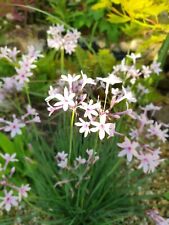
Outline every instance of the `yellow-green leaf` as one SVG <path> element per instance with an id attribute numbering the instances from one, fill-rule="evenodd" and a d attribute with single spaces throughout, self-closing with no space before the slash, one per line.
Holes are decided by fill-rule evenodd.
<path id="1" fill-rule="evenodd" d="M 107 8 L 111 7 L 112 3 L 111 4 L 111 0 L 102 0 L 100 1 L 94 5 L 93 5 L 92 9 L 95 10 L 106 8 Z"/>
<path id="2" fill-rule="evenodd" d="M 108 20 L 112 23 L 124 23 L 130 21 L 130 18 L 126 16 L 120 16 L 113 14 L 108 14 L 109 19 Z"/>

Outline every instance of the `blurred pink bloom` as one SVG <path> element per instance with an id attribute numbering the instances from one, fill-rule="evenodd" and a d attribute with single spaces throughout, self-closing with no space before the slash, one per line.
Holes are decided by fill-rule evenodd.
<path id="1" fill-rule="evenodd" d="M 159 150 L 155 150 L 157 151 L 154 151 L 154 153 L 149 154 L 151 153 L 144 154 L 142 153 L 136 157 L 140 160 L 140 165 L 138 167 L 139 169 L 142 168 L 145 174 L 146 173 L 154 172 L 155 168 L 159 165 L 162 160 L 160 159 L 159 154 L 160 154 Z"/>
<path id="2" fill-rule="evenodd" d="M 149 130 L 148 128 L 148 132 L 149 132 L 151 136 L 155 136 L 159 138 L 161 140 L 163 141 L 161 142 L 165 142 L 166 140 L 169 136 L 167 133 L 168 133 L 168 129 L 163 129 L 163 130 L 161 129 L 162 125 L 162 124 L 155 122 L 154 124 L 151 124 Z"/>
<path id="3" fill-rule="evenodd" d="M 126 137 L 125 136 L 125 141 L 122 143 L 117 144 L 119 147 L 123 149 L 123 150 L 119 152 L 118 156 L 120 157 L 127 156 L 128 163 L 129 162 L 131 162 L 133 158 L 133 156 L 137 156 L 138 155 L 137 150 L 138 146 L 139 146 L 137 142 L 132 142 Z"/>
<path id="4" fill-rule="evenodd" d="M 30 186 L 29 185 L 28 183 L 27 185 L 23 185 L 18 189 L 19 197 L 19 201 L 23 200 L 21 199 L 23 198 L 27 198 L 28 194 L 27 192 L 31 190 Z"/>
<path id="5" fill-rule="evenodd" d="M 152 210 L 154 209 L 147 211 L 147 214 L 149 217 L 150 218 L 154 221 L 156 225 L 169 225 L 169 219 L 166 219 L 161 216 L 160 215 L 158 211 L 156 210 Z"/>
<path id="6" fill-rule="evenodd" d="M 150 66 L 150 69 L 155 73 L 158 75 L 160 74 L 161 71 L 162 73 L 162 69 L 160 67 L 160 64 L 161 66 L 160 62 L 158 62 L 154 61 Z"/>
<path id="7" fill-rule="evenodd" d="M 4 195 L 3 200 L 0 204 L 0 208 L 4 207 L 6 211 L 10 212 L 8 211 L 10 211 L 12 206 L 18 206 L 18 198 L 15 196 L 13 196 L 13 192 L 12 190 L 8 192 L 5 190 L 5 197 Z"/>
<path id="8" fill-rule="evenodd" d="M 12 138 L 16 136 L 17 134 L 21 134 L 22 133 L 21 128 L 23 128 L 25 125 L 25 123 L 18 119 L 17 119 L 15 115 L 13 116 L 13 120 L 12 122 L 8 121 L 5 122 L 8 124 L 4 127 L 4 131 L 6 132 L 10 132 L 10 134 Z"/>

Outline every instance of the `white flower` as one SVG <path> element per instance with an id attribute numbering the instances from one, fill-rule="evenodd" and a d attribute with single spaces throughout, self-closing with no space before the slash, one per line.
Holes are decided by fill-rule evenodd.
<path id="1" fill-rule="evenodd" d="M 97 131 L 99 132 L 99 136 L 100 140 L 104 139 L 105 135 L 106 132 L 109 136 L 110 134 L 110 125 L 113 125 L 110 123 L 106 123 L 106 114 L 102 114 L 104 115 L 100 115 L 99 120 L 100 120 L 99 122 L 93 121 L 92 120 L 91 124 L 96 127 L 89 129 L 93 132 L 97 132 Z"/>
<path id="2" fill-rule="evenodd" d="M 0 155 L 6 162 L 6 163 L 19 161 L 16 159 L 16 153 L 15 153 L 11 155 L 7 153 L 4 154 L 0 153 Z"/>
<path id="3" fill-rule="evenodd" d="M 82 165 L 86 163 L 86 159 L 85 159 L 80 156 L 76 158 L 76 160 L 79 164 L 83 164 Z"/>
<path id="4" fill-rule="evenodd" d="M 130 82 L 132 83 L 130 84 L 134 84 L 136 80 L 141 74 L 139 70 L 140 69 L 136 69 L 135 66 L 130 66 L 127 71 L 127 78 L 131 78 Z"/>
<path id="5" fill-rule="evenodd" d="M 100 102 L 98 102 L 94 104 L 93 105 L 93 101 L 92 98 L 89 102 L 89 103 L 84 102 L 83 101 L 79 107 L 80 108 L 84 110 L 85 110 L 84 117 L 88 117 L 91 121 L 92 120 L 92 116 L 98 116 L 98 112 L 95 110 L 99 110 L 101 106 Z"/>
<path id="6" fill-rule="evenodd" d="M 69 93 L 68 89 L 67 88 L 67 87 L 64 88 L 64 92 L 63 96 L 62 94 L 54 94 L 49 96 L 45 99 L 47 103 L 48 103 L 50 107 L 52 107 L 49 103 L 49 101 L 53 99 L 57 99 L 59 101 L 55 103 L 54 106 L 54 107 L 63 108 L 64 111 L 66 111 L 70 108 L 68 107 L 74 107 L 75 105 L 75 103 L 73 99 L 75 96 L 75 94 L 73 93 Z"/>
<path id="7" fill-rule="evenodd" d="M 134 53 L 129 54 L 131 55 L 127 55 L 128 58 L 132 59 L 133 63 L 135 64 L 137 59 L 141 57 L 141 54 L 140 53 L 136 54 Z"/>
<path id="8" fill-rule="evenodd" d="M 72 90 L 72 86 L 73 82 L 74 82 L 80 79 L 80 75 L 78 75 L 72 74 L 74 75 L 68 74 L 67 76 L 65 75 L 61 75 L 61 80 L 68 82 L 70 89 L 71 90 Z"/>
<path id="9" fill-rule="evenodd" d="M 97 81 L 98 80 L 102 81 L 109 85 L 111 84 L 112 85 L 119 83 L 122 83 L 122 80 L 118 77 L 112 73 L 110 73 L 108 77 L 105 78 L 97 77 Z"/>
<path id="10" fill-rule="evenodd" d="M 88 133 L 90 133 L 90 122 L 85 121 L 81 118 L 79 118 L 80 122 L 75 123 L 76 126 L 80 126 L 81 127 L 79 131 L 80 133 L 84 133 L 84 137 L 87 137 Z"/>
<path id="11" fill-rule="evenodd" d="M 96 83 L 92 78 L 88 78 L 86 74 L 83 73 L 83 71 L 81 71 L 82 79 L 82 85 L 81 89 L 83 89 L 84 88 L 86 84 L 96 85 Z"/>
<path id="12" fill-rule="evenodd" d="M 63 25 L 59 25 L 59 24 L 55 26 L 50 26 L 48 31 L 46 32 L 49 34 L 54 36 L 59 34 L 63 32 L 64 32 L 64 26 Z"/>
<path id="13" fill-rule="evenodd" d="M 160 74 L 161 71 L 162 73 L 162 69 L 160 67 L 161 64 L 158 62 L 154 61 L 150 66 L 150 69 L 155 73 L 158 75 Z"/>
<path id="14" fill-rule="evenodd" d="M 78 40 L 80 37 L 80 31 L 79 33 L 76 29 L 68 30 L 66 34 L 65 35 L 61 34 L 64 32 L 64 27 L 62 25 L 58 25 L 56 26 L 50 27 L 48 31 L 47 32 L 49 36 L 47 40 L 48 44 L 49 47 L 54 48 L 57 50 L 62 49 L 64 49 L 66 53 L 71 54 L 74 52 L 78 42 Z"/>
<path id="15" fill-rule="evenodd" d="M 135 104 L 136 100 L 136 97 L 135 99 L 134 95 L 129 88 L 125 88 L 122 86 L 123 93 L 124 95 L 123 96 L 118 98 L 116 101 L 116 103 L 118 103 L 123 100 L 125 99 L 129 102 L 134 102 Z"/>
<path id="16" fill-rule="evenodd" d="M 144 107 L 142 107 L 143 110 L 148 111 L 158 111 L 162 108 L 159 106 L 155 106 L 155 105 L 151 103 L 149 104 Z"/>
<path id="17" fill-rule="evenodd" d="M 66 168 L 67 167 L 68 159 L 67 158 L 68 154 L 63 151 L 62 152 L 58 152 L 55 158 L 56 158 L 57 162 L 57 165 L 61 168 Z"/>
<path id="18" fill-rule="evenodd" d="M 142 65 L 142 73 L 143 73 L 145 78 L 148 78 L 152 72 L 153 71 L 151 71 L 149 66 Z"/>

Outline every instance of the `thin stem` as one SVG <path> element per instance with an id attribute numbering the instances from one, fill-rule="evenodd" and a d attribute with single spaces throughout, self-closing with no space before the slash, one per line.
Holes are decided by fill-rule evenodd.
<path id="1" fill-rule="evenodd" d="M 70 162 L 72 152 L 73 138 L 73 127 L 75 115 L 75 110 L 73 109 L 71 118 L 70 129 L 70 134 L 69 149 L 69 160 Z"/>
<path id="2" fill-rule="evenodd" d="M 64 49 L 61 49 L 60 63 L 61 68 L 61 72 L 63 75 L 64 71 Z"/>
<path id="3" fill-rule="evenodd" d="M 98 21 L 97 20 L 94 24 L 94 25 L 92 29 L 90 40 L 90 43 L 89 45 L 92 49 L 92 45 L 94 37 L 95 32 L 98 25 Z"/>
<path id="4" fill-rule="evenodd" d="M 31 103 L 29 93 L 28 85 L 26 83 L 25 88 L 26 94 L 28 102 L 28 103 L 31 107 Z"/>
<path id="5" fill-rule="evenodd" d="M 109 83 L 108 81 L 106 84 L 105 96 L 104 105 L 104 112 L 105 110 L 106 104 L 108 95 Z"/>

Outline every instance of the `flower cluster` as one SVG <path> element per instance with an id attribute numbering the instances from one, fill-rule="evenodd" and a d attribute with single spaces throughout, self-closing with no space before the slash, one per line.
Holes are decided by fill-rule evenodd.
<path id="1" fill-rule="evenodd" d="M 0 156 L 4 162 L 3 163 L 3 167 L 1 164 L 0 169 L 0 186 L 2 191 L 3 189 L 3 195 L 0 195 L 0 209 L 8 211 L 10 211 L 12 207 L 17 207 L 23 198 L 26 198 L 28 195 L 28 193 L 26 192 L 30 191 L 30 187 L 29 184 L 18 186 L 12 183 L 12 179 L 15 172 L 15 167 L 10 167 L 10 163 L 15 162 L 17 162 L 16 155 L 15 153 L 11 155 L 7 153 L 3 154 L 1 152 Z"/>
<path id="2" fill-rule="evenodd" d="M 42 56 L 39 51 L 35 50 L 36 49 L 32 46 L 28 47 L 28 51 L 27 54 L 23 54 L 20 60 L 14 63 L 14 65 L 16 73 L 14 76 L 10 77 L 1 78 L 2 81 L 0 85 L 0 102 L 2 102 L 7 96 L 15 91 L 17 92 L 22 90 L 25 86 L 26 83 L 29 82 L 29 78 L 34 75 L 33 74 L 32 70 L 36 68 L 36 63 L 38 58 Z M 15 48 L 12 50 L 6 47 L 2 48 L 1 47 L 1 51 L 0 58 L 6 58 L 8 61 L 13 62 L 12 60 L 16 59 L 17 54 L 19 51 Z M 3 55 L 2 53 L 3 51 Z"/>
<path id="3" fill-rule="evenodd" d="M 147 78 L 151 76 L 151 74 L 155 73 L 155 74 L 159 75 L 161 71 L 162 71 L 160 67 L 160 63 L 155 61 L 150 65 L 144 66 L 146 65 L 142 65 L 142 67 L 137 67 L 136 60 L 140 58 L 141 56 L 141 54 L 136 54 L 132 53 L 129 55 L 127 55 L 127 57 L 123 59 L 120 65 L 117 65 L 113 67 L 114 71 L 114 74 L 121 76 L 124 80 L 128 80 L 129 78 L 130 83 L 133 84 L 137 81 L 136 80 L 142 76 L 145 78 Z"/>
<path id="4" fill-rule="evenodd" d="M 12 49 L 11 49 L 6 46 L 4 47 L 0 47 L 0 59 L 2 58 L 6 59 L 11 62 L 15 62 L 18 54 L 20 51 L 15 47 Z"/>
<path id="5" fill-rule="evenodd" d="M 71 110 L 76 113 L 76 119 L 75 126 L 79 127 L 79 132 L 83 134 L 85 138 L 91 133 L 97 132 L 100 140 L 103 140 L 106 136 L 109 138 L 115 135 L 125 136 L 117 131 L 116 130 L 117 121 L 123 116 L 128 114 L 138 126 L 138 128 L 130 131 L 130 138 L 126 137 L 125 138 L 124 142 L 117 144 L 122 149 L 119 154 L 119 157 L 127 156 L 128 162 L 131 162 L 134 157 L 139 163 L 139 168 L 142 168 L 145 173 L 153 172 L 162 160 L 159 155 L 160 155 L 159 145 L 155 144 L 154 139 L 155 137 L 164 142 L 168 136 L 168 129 L 162 129 L 167 125 L 155 122 L 148 119 L 148 112 L 159 110 L 160 108 L 151 104 L 147 106 L 143 109 L 144 112 L 138 115 L 129 108 L 131 104 L 136 102 L 136 99 L 130 87 L 125 85 L 132 83 L 132 85 L 143 72 L 144 67 L 142 69 L 136 69 L 136 59 L 141 56 L 133 54 L 129 55 L 123 60 L 121 64 L 114 67 L 113 71 L 106 78 L 98 77 L 95 79 L 89 78 L 81 71 L 81 75 L 61 75 L 61 79 L 58 81 L 58 85 L 56 88 L 50 87 L 49 95 L 46 100 L 48 106 L 49 116 L 56 111 L 63 109 L 65 111 Z M 161 70 L 158 63 L 153 62 L 149 69 L 151 68 L 151 73 L 155 72 L 158 74 Z M 126 65 L 127 58 L 132 59 L 133 65 Z M 67 165 L 67 159 L 60 163 L 63 167 Z M 98 93 L 94 100 L 92 93 Z M 131 70 L 135 70 L 136 71 L 131 73 Z"/>
<path id="6" fill-rule="evenodd" d="M 0 124 L 4 124 L 0 127 L 0 130 L 7 132 L 10 132 L 11 139 L 12 138 L 22 133 L 21 129 L 26 126 L 26 124 L 34 123 L 38 123 L 40 122 L 40 118 L 38 112 L 33 108 L 29 105 L 26 108 L 27 112 L 21 118 L 17 118 L 16 115 L 13 115 L 13 120 L 11 121 L 6 120 L 2 118 L 0 118 Z"/>
<path id="7" fill-rule="evenodd" d="M 161 216 L 160 215 L 158 211 L 156 210 L 151 210 L 147 211 L 147 213 L 148 217 L 154 221 L 156 225 L 169 225 L 169 219 L 164 218 Z"/>
<path id="8" fill-rule="evenodd" d="M 85 158 L 79 155 L 73 162 L 73 164 L 69 162 L 68 158 L 68 154 L 63 151 L 62 152 L 58 152 L 56 156 L 55 157 L 56 163 L 57 161 L 57 165 L 61 170 L 60 169 L 61 178 L 62 180 L 57 182 L 54 187 L 59 186 L 60 186 L 67 183 L 74 182 L 76 188 L 79 186 L 82 181 L 91 179 L 90 178 L 90 172 L 93 166 L 99 159 L 99 157 L 96 152 L 95 153 L 93 149 L 87 149 L 86 151 L 87 157 Z M 69 179 L 63 179 L 64 175 L 65 177 L 66 171 L 69 175 Z"/>
<path id="9" fill-rule="evenodd" d="M 86 151 L 88 158 L 86 159 L 81 156 L 76 157 L 75 161 L 74 159 L 74 164 L 75 168 L 77 168 L 81 165 L 87 165 L 87 166 L 95 164 L 98 159 L 99 161 L 99 156 L 97 156 L 96 151 L 95 153 L 93 149 L 88 150 L 88 148 Z M 70 166 L 68 164 L 68 154 L 63 151 L 62 152 L 58 152 L 55 158 L 58 166 L 59 167 L 63 169 L 70 169 Z"/>
<path id="10" fill-rule="evenodd" d="M 119 157 L 121 157 L 126 156 L 129 163 L 130 162 L 131 162 L 134 157 L 139 163 L 139 164 L 138 168 L 142 168 L 145 174 L 146 173 L 154 172 L 155 168 L 159 165 L 161 161 L 164 161 L 160 157 L 161 152 L 159 147 L 161 143 L 166 141 L 167 137 L 169 137 L 168 132 L 168 128 L 167 130 L 168 125 L 161 123 L 156 122 L 151 119 L 148 118 L 148 113 L 152 112 L 152 114 L 156 111 L 160 109 L 160 107 L 150 104 L 142 108 L 143 113 L 142 111 L 139 115 L 133 112 L 133 116 L 135 119 L 133 126 L 134 127 L 135 125 L 135 129 L 131 129 L 130 134 L 129 132 L 130 139 L 126 137 L 125 138 L 124 142 L 117 145 L 122 149 L 119 153 Z"/>
<path id="11" fill-rule="evenodd" d="M 48 106 L 49 113 L 50 115 L 55 111 L 62 109 L 66 112 L 68 109 L 75 110 L 78 115 L 83 115 L 83 117 L 79 117 L 79 121 L 74 124 L 80 128 L 80 133 L 84 133 L 85 138 L 88 134 L 92 132 L 98 132 L 100 140 L 104 139 L 105 135 L 114 136 L 114 134 L 118 134 L 115 130 L 115 122 L 110 122 L 113 120 L 120 119 L 121 115 L 129 114 L 131 110 L 127 108 L 120 112 L 116 112 L 112 113 L 111 111 L 114 106 L 118 104 L 124 100 L 130 102 L 136 102 L 132 92 L 128 89 L 122 86 L 122 80 L 111 73 L 107 78 L 99 78 L 99 77 L 94 80 L 87 77 L 88 76 L 81 71 L 81 75 L 72 75 L 68 74 L 68 76 L 62 75 L 61 77 L 61 81 L 64 82 L 64 86 L 63 94 L 58 93 L 59 89 L 50 87 L 49 95 L 46 99 Z M 92 88 L 94 85 L 96 90 L 103 89 L 105 93 L 105 98 L 104 105 L 100 99 L 100 96 L 97 96 L 97 100 L 94 102 L 87 94 L 87 89 Z M 110 101 L 109 106 L 106 102 L 106 99 L 110 91 L 108 86 L 112 86 L 116 84 L 121 84 L 122 87 L 121 90 L 118 88 L 112 88 L 111 91 Z"/>
<path id="12" fill-rule="evenodd" d="M 48 40 L 47 38 L 48 46 L 51 48 L 53 48 L 57 50 L 64 49 L 66 53 L 70 55 L 74 52 L 78 42 L 78 40 L 80 37 L 80 32 L 79 32 L 75 29 L 65 31 L 67 32 L 65 33 L 64 25 L 56 25 L 58 26 L 54 26 L 50 27 L 48 31 L 47 30 L 48 36 Z"/>

